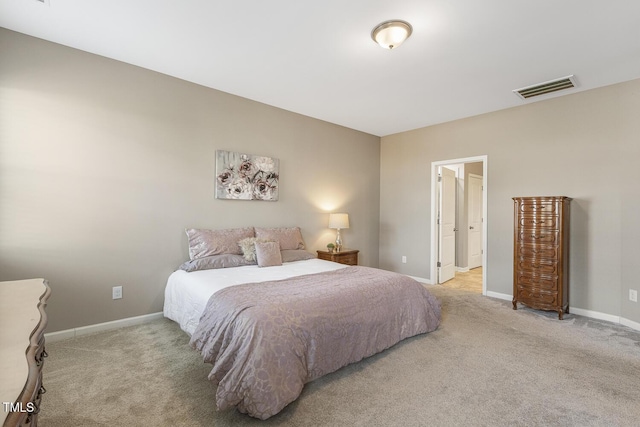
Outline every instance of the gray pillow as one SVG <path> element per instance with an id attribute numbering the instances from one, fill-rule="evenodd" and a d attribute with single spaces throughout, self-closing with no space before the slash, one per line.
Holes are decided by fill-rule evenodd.
<path id="1" fill-rule="evenodd" d="M 227 254 L 232 254 L 243 255 L 238 243 L 242 239 L 255 236 L 254 227 L 218 230 L 200 229 L 186 229 L 185 231 L 188 237 L 189 251 L 190 260 L 214 255 Z"/>
<path id="2" fill-rule="evenodd" d="M 312 259 L 317 258 L 314 255 L 304 250 L 294 250 L 288 249 L 290 250 L 281 250 L 282 262 L 292 262 L 296 261 Z"/>
<path id="3" fill-rule="evenodd" d="M 242 255 L 230 254 L 222 254 L 220 255 L 215 255 L 188 261 L 182 264 L 179 269 L 189 272 L 201 270 L 235 267 L 250 265 L 256 265 L 255 261 L 251 262 L 245 259 Z"/>
<path id="4" fill-rule="evenodd" d="M 258 238 L 270 241 L 275 241 L 279 243 L 281 250 L 294 249 L 305 249 L 305 245 L 302 236 L 300 227 L 278 228 L 263 228 L 255 227 L 255 236 Z"/>
<path id="5" fill-rule="evenodd" d="M 278 266 L 282 265 L 282 259 L 280 251 L 279 243 L 270 241 L 270 242 L 255 242 L 256 252 L 256 256 L 259 267 Z"/>

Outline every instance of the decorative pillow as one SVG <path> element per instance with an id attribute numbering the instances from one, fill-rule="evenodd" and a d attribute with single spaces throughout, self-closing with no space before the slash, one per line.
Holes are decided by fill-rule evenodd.
<path id="1" fill-rule="evenodd" d="M 255 265 L 255 261 L 253 262 L 247 261 L 243 256 L 234 254 L 220 254 L 222 255 L 217 255 L 200 258 L 183 263 L 179 268 L 180 269 L 189 272 L 201 270 L 235 267 L 250 265 Z"/>
<path id="2" fill-rule="evenodd" d="M 189 246 L 189 255 L 191 260 L 219 254 L 232 254 L 243 255 L 238 243 L 242 239 L 255 236 L 254 227 L 227 229 L 219 230 L 197 229 L 185 229 L 188 238 Z"/>
<path id="3" fill-rule="evenodd" d="M 279 243 L 270 241 L 272 242 L 255 242 L 256 254 L 257 261 L 259 267 L 278 266 L 282 265 L 282 260 Z"/>
<path id="4" fill-rule="evenodd" d="M 304 250 L 281 250 L 282 262 L 291 262 L 316 258 L 314 255 Z"/>
<path id="5" fill-rule="evenodd" d="M 251 238 L 246 238 L 239 241 L 238 244 L 241 249 L 245 259 L 250 262 L 256 262 L 256 255 L 255 242 L 267 242 L 267 240 L 261 239 L 254 237 L 249 237 Z"/>
<path id="6" fill-rule="evenodd" d="M 305 249 L 305 245 L 302 237 L 300 227 L 282 228 L 259 228 L 255 227 L 255 237 L 266 240 L 279 242 L 281 250 Z"/>

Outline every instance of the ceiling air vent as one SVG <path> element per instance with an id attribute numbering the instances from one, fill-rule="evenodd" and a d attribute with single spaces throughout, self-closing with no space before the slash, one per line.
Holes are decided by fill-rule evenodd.
<path id="1" fill-rule="evenodd" d="M 574 75 L 570 75 L 562 78 L 514 90 L 513 90 L 520 98 L 525 99 L 545 94 L 576 87 Z"/>

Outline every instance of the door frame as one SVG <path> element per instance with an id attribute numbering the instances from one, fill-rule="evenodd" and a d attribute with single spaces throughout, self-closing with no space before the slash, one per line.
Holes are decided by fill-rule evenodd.
<path id="1" fill-rule="evenodd" d="M 478 156 L 431 162 L 431 247 L 430 280 L 432 284 L 437 283 L 437 273 L 438 243 L 438 227 L 437 223 L 438 207 L 437 193 L 438 191 L 438 167 L 453 164 L 483 162 L 483 221 L 482 226 L 483 230 L 482 255 L 483 272 L 482 283 L 482 295 L 487 295 L 487 272 L 489 266 L 487 262 L 488 253 L 487 249 L 488 233 L 487 235 L 488 213 L 488 205 L 487 201 L 488 197 L 488 155 L 482 155 Z"/>

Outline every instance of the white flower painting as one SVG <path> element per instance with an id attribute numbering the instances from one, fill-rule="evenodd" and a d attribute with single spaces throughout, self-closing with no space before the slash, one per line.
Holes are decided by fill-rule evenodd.
<path id="1" fill-rule="evenodd" d="M 219 199 L 252 200 L 277 201 L 279 184 L 279 160 L 274 158 L 217 150 L 216 155 L 216 186 L 215 197 Z"/>

